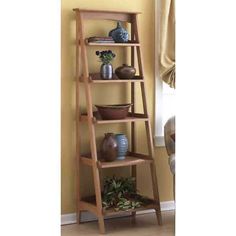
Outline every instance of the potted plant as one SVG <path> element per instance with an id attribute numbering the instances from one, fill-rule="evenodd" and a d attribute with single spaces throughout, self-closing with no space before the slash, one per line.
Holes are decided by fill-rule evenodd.
<path id="1" fill-rule="evenodd" d="M 130 209 L 133 209 L 138 208 L 149 203 L 149 199 L 146 198 L 138 194 L 137 195 L 137 191 L 135 187 L 135 179 L 131 177 L 127 178 L 118 178 L 114 176 L 114 177 L 110 178 L 106 178 L 104 184 L 104 188 L 102 196 L 102 203 L 104 208 L 107 209 L 111 208 L 115 210 L 116 211 L 126 211 Z"/>
<path id="2" fill-rule="evenodd" d="M 113 75 L 113 68 L 111 62 L 115 57 L 116 55 L 110 50 L 106 50 L 104 51 L 96 51 L 96 54 L 99 58 L 102 63 L 101 67 L 100 72 L 102 79 L 112 79 Z"/>

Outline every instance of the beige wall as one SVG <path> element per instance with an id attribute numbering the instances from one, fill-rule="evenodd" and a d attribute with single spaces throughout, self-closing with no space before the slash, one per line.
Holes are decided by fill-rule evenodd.
<path id="1" fill-rule="evenodd" d="M 74 96 L 75 84 L 73 80 L 75 72 L 75 48 L 74 44 L 75 34 L 75 25 L 73 8 L 78 8 L 133 11 L 139 11 L 143 13 L 139 17 L 139 29 L 143 52 L 145 73 L 147 82 L 147 89 L 148 107 L 152 120 L 154 120 L 154 0 L 137 0 L 133 1 L 129 0 L 124 0 L 120 1 L 114 0 L 89 0 L 85 1 L 79 0 L 62 0 L 62 34 L 61 38 L 62 52 L 61 58 L 62 62 L 62 83 L 62 126 L 61 155 L 62 159 L 61 163 L 62 203 L 62 214 L 75 212 L 76 184 L 75 159 L 75 125 L 74 118 L 75 107 Z M 155 160 L 157 167 L 159 188 L 161 201 L 173 200 L 172 189 L 172 177 L 169 170 L 165 148 L 155 148 Z M 108 99 L 110 103 L 124 102 L 128 101 L 129 95 L 125 92 L 127 89 L 126 85 L 110 85 L 109 89 L 103 85 L 97 85 L 94 89 L 93 101 L 98 104 L 103 103 Z M 89 21 L 86 25 L 86 33 L 89 35 L 105 35 L 115 26 L 114 22 L 97 21 L 96 23 Z M 138 189 L 146 195 L 151 195 L 151 180 L 149 170 L 146 166 L 138 166 Z M 87 195 L 93 193 L 92 171 L 87 167 L 84 167 L 81 171 L 82 185 L 81 187 L 82 195 Z M 127 125 L 116 124 L 111 126 L 100 126 L 96 128 L 97 142 L 100 142 L 104 133 L 108 131 L 129 133 Z M 143 124 L 138 125 L 139 132 L 137 135 L 137 142 L 140 152 L 147 152 L 145 133 Z M 98 71 L 100 65 L 94 53 L 95 49 L 91 49 L 88 53 L 90 71 Z M 117 57 L 113 64 L 115 68 L 123 63 L 127 58 L 127 52 L 118 49 L 114 49 Z M 121 169 L 111 169 L 103 172 L 103 176 L 112 175 L 129 175 L 129 168 L 123 168 Z M 82 151 L 88 150 L 87 127 L 82 125 L 83 137 L 81 141 Z M 84 93 L 82 89 L 81 96 L 83 101 L 81 109 L 85 110 Z M 137 109 L 142 111 L 142 103 L 137 100 Z"/>

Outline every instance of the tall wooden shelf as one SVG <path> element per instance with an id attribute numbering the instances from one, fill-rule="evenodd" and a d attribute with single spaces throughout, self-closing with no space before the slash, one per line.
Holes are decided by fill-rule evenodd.
<path id="1" fill-rule="evenodd" d="M 77 169 L 78 186 L 77 191 L 77 220 L 80 224 L 80 219 L 81 211 L 89 211 L 95 214 L 98 218 L 100 233 L 105 233 L 104 216 L 120 214 L 122 212 L 111 210 L 105 210 L 102 206 L 101 190 L 100 175 L 99 171 L 107 168 L 131 166 L 132 170 L 132 176 L 136 178 L 137 172 L 136 165 L 145 164 L 149 164 L 152 182 L 153 195 L 153 199 L 150 199 L 150 204 L 129 211 L 134 218 L 136 211 L 148 209 L 155 209 L 158 222 L 161 226 L 162 222 L 160 204 L 155 164 L 154 159 L 154 151 L 150 121 L 147 110 L 147 106 L 144 73 L 141 50 L 138 32 L 137 15 L 140 13 L 130 12 L 103 11 L 77 9 L 74 9 L 76 17 L 76 147 Z M 143 114 L 135 113 L 135 106 L 132 106 L 131 111 L 126 119 L 118 120 L 103 120 L 98 118 L 93 111 L 93 109 L 91 85 L 100 83 L 106 84 L 115 83 L 131 83 L 131 102 L 135 105 L 135 84 L 140 84 L 142 94 Z M 119 47 L 131 47 L 131 64 L 133 67 L 137 58 L 139 75 L 131 79 L 127 79 L 121 80 L 114 76 L 113 80 L 101 80 L 99 73 L 89 74 L 88 64 L 87 47 L 90 46 Z M 100 156 L 96 146 L 95 125 L 104 124 L 122 123 L 123 122 L 130 123 L 131 128 L 130 151 L 127 155 L 125 160 L 116 160 L 112 162 L 105 162 Z M 84 21 L 88 19 L 93 20 L 100 19 L 127 22 L 131 24 L 131 41 L 127 43 L 89 43 L 84 36 Z M 86 165 L 92 168 L 95 192 L 95 198 L 81 198 L 80 191 L 80 178 L 79 173 L 82 165 Z M 148 155 L 141 154 L 136 152 L 135 141 L 135 124 L 138 120 L 145 123 L 148 147 Z M 80 153 L 80 123 L 85 121 L 88 125 L 90 148 L 90 154 L 84 155 Z M 81 82 L 84 83 L 87 108 L 87 114 L 81 114 L 79 97 Z M 137 56 L 134 55 L 136 50 Z M 80 62 L 82 66 L 80 70 Z"/>

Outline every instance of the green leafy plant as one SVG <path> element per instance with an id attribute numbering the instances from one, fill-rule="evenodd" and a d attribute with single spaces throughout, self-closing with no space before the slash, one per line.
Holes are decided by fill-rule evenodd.
<path id="1" fill-rule="evenodd" d="M 100 61 L 104 64 L 108 64 L 114 59 L 116 55 L 110 50 L 105 50 L 107 51 L 96 51 L 96 55 L 99 56 Z"/>
<path id="2" fill-rule="evenodd" d="M 137 194 L 137 191 L 135 187 L 135 179 L 130 177 L 131 178 L 118 178 L 114 176 L 115 177 L 105 179 L 104 185 L 104 189 L 102 197 L 103 199 L 103 207 L 106 209 L 110 208 L 114 208 L 116 211 L 134 209 L 139 207 L 145 204 L 146 198 L 143 197 Z"/>

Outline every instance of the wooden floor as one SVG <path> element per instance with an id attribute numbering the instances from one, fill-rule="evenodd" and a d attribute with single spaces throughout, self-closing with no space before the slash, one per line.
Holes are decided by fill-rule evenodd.
<path id="1" fill-rule="evenodd" d="M 149 214 L 137 215 L 135 224 L 132 221 L 132 217 L 126 217 L 114 219 L 110 219 L 105 221 L 106 231 L 106 235 L 113 236 L 171 236 L 175 236 L 175 215 L 174 211 L 168 211 L 162 212 L 163 222 L 162 226 L 158 226 L 155 214 Z M 61 231 L 61 236 L 92 236 L 99 235 L 98 230 L 98 226 L 97 222 L 90 222 L 88 223 L 84 223 L 79 225 L 75 224 L 70 225 L 62 226 Z"/>

